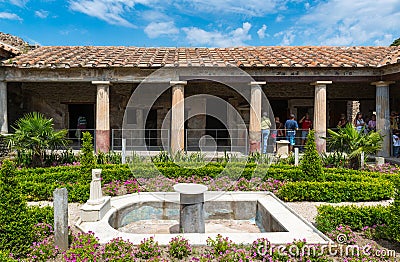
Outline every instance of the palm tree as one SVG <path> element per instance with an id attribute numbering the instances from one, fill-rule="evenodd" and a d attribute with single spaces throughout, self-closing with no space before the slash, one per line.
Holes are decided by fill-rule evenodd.
<path id="1" fill-rule="evenodd" d="M 25 115 L 16 121 L 16 127 L 13 127 L 15 133 L 7 137 L 9 141 L 9 146 L 17 150 L 18 153 L 30 153 L 32 156 L 32 164 L 34 167 L 43 166 L 46 153 L 46 150 L 54 150 L 60 147 L 68 145 L 68 141 L 66 138 L 67 130 L 55 131 L 53 127 L 53 119 L 46 119 L 43 114 L 37 112 L 33 112 Z"/>
<path id="2" fill-rule="evenodd" d="M 368 133 L 364 133 L 364 129 L 360 132 L 355 129 L 351 123 L 349 123 L 343 128 L 341 128 L 336 132 L 328 128 L 328 133 L 331 137 L 326 138 L 329 149 L 348 154 L 349 161 L 352 168 L 359 168 L 360 164 L 359 158 L 362 152 L 366 154 L 376 154 L 376 152 L 382 148 L 383 136 L 378 132 L 372 131 Z"/>

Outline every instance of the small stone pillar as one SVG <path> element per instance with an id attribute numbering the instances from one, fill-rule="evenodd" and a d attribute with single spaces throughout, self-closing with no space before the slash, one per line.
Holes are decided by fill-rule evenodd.
<path id="1" fill-rule="evenodd" d="M 287 158 L 289 155 L 289 148 L 290 142 L 287 140 L 279 140 L 281 141 L 277 141 L 276 144 L 277 149 L 276 154 L 277 156 L 283 158 Z"/>
<path id="2" fill-rule="evenodd" d="M 391 146 L 390 145 L 392 140 L 390 134 L 390 116 L 389 101 L 390 103 L 389 96 L 389 85 L 395 83 L 392 81 L 380 81 L 371 83 L 371 84 L 376 86 L 376 130 L 380 132 L 384 136 L 383 139 L 382 150 L 378 152 L 379 157 L 380 156 L 386 157 L 390 156 L 390 150 Z"/>
<path id="3" fill-rule="evenodd" d="M 68 249 L 68 192 L 66 188 L 58 188 L 54 190 L 53 195 L 54 219 L 54 243 L 58 248 L 60 252 L 62 252 Z"/>
<path id="4" fill-rule="evenodd" d="M 375 157 L 375 165 L 377 166 L 385 164 L 385 158 L 383 157 Z"/>
<path id="5" fill-rule="evenodd" d="M 319 153 L 326 152 L 326 140 L 321 137 L 326 137 L 327 117 L 327 105 L 326 84 L 332 84 L 332 81 L 317 81 L 310 84 L 315 86 L 314 109 L 314 121 L 315 137 L 316 147 Z"/>
<path id="6" fill-rule="evenodd" d="M 110 133 L 109 110 L 109 91 L 110 81 L 92 81 L 92 84 L 97 85 L 96 113 L 96 135 L 95 139 L 96 145 L 96 152 L 108 152 L 110 149 Z"/>
<path id="7" fill-rule="evenodd" d="M 185 119 L 184 108 L 184 87 L 187 83 L 187 81 L 170 81 L 170 85 L 172 86 L 172 97 L 171 120 L 171 135 L 170 133 L 171 141 L 170 139 L 171 147 L 171 153 L 174 154 L 179 151 L 184 150 L 184 139 L 185 135 L 184 130 L 184 123 Z"/>
<path id="8" fill-rule="evenodd" d="M 7 103 L 7 83 L 5 82 L 0 82 L 0 132 L 1 134 L 5 134 L 8 133 L 8 122 Z"/>
<path id="9" fill-rule="evenodd" d="M 294 165 L 297 166 L 299 165 L 299 148 L 295 147 L 297 148 L 294 148 L 294 161 L 295 161 Z"/>
<path id="10" fill-rule="evenodd" d="M 90 184 L 90 196 L 88 201 L 82 206 L 81 211 L 81 218 L 82 222 L 92 222 L 101 220 L 107 212 L 111 209 L 110 196 L 103 197 L 102 193 L 101 184 L 101 169 L 92 169 L 92 180 Z"/>
<path id="11" fill-rule="evenodd" d="M 250 152 L 260 152 L 261 144 L 261 121 L 262 99 L 262 90 L 261 85 L 265 85 L 267 82 L 250 82 L 251 89 L 250 106 L 250 117 L 249 130 L 250 148 Z"/>
<path id="12" fill-rule="evenodd" d="M 180 183 L 175 185 L 174 186 L 174 190 L 180 194 L 180 219 L 179 223 L 180 233 L 205 233 L 204 205 L 204 192 L 206 192 L 208 188 L 204 185 L 197 184 L 193 183 Z"/>

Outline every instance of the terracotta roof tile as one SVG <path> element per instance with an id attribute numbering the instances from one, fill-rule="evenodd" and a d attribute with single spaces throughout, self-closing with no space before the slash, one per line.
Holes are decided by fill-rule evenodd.
<path id="1" fill-rule="evenodd" d="M 50 68 L 77 67 L 130 67 L 149 68 L 189 66 L 224 67 L 228 66 L 249 67 L 377 67 L 400 62 L 400 47 L 321 47 L 309 46 L 287 47 L 276 46 L 264 47 L 209 48 L 154 48 L 111 46 L 43 46 L 11 59 L 3 62 L 3 66 Z"/>

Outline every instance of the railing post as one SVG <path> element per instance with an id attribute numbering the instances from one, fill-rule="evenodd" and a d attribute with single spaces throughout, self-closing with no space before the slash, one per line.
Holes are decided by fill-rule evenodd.
<path id="1" fill-rule="evenodd" d="M 122 151 L 121 155 L 122 159 L 122 164 L 125 164 L 126 162 L 126 139 L 124 138 L 122 138 Z"/>

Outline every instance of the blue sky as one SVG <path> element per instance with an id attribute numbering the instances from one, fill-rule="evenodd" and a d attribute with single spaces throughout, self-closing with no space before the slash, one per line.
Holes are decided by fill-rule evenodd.
<path id="1" fill-rule="evenodd" d="M 400 0 L 230 0 L 71 0 L 67 1 L 55 0 L 0 0 L 0 31 L 18 36 L 32 44 L 49 45 L 114 45 L 137 46 L 195 46 L 220 47 L 258 45 L 338 45 L 342 46 L 361 45 L 388 45 L 400 36 Z"/>

